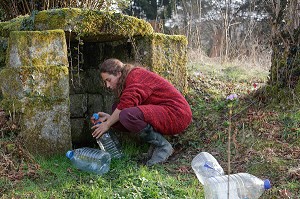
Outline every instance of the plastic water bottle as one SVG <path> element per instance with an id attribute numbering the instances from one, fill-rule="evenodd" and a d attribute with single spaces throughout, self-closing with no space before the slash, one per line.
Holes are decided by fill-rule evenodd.
<path id="1" fill-rule="evenodd" d="M 98 174 L 100 175 L 104 174 L 108 172 L 110 168 L 111 156 L 110 154 L 104 151 L 98 149 L 83 147 L 85 148 L 80 148 L 68 151 L 66 155 L 74 166 L 83 171 L 85 171 Z"/>
<path id="2" fill-rule="evenodd" d="M 216 176 L 220 176 L 224 175 L 224 171 L 222 167 L 220 166 L 218 162 L 212 155 L 207 152 L 202 152 L 197 155 L 197 156 L 193 158 L 191 165 L 199 181 L 203 184 L 206 179 L 207 178 Z"/>
<path id="3" fill-rule="evenodd" d="M 204 183 L 204 190 L 206 199 L 228 199 L 226 198 L 233 199 L 257 199 L 263 194 L 265 190 L 271 188 L 270 180 L 262 180 L 250 174 L 246 173 L 238 173 L 236 174 L 229 175 L 229 198 L 228 195 L 228 175 L 218 176 L 207 178 Z"/>
<path id="4" fill-rule="evenodd" d="M 111 157 L 114 158 L 121 158 L 123 155 L 121 150 L 120 149 L 118 140 L 114 137 L 114 138 L 112 137 L 110 132 L 109 131 L 105 133 L 101 136 L 101 137 L 97 139 L 97 142 L 100 148 L 105 151 L 109 153 L 110 153 Z M 99 115 L 96 113 L 94 113 L 93 116 L 95 120 L 97 120 L 99 119 Z M 99 121 L 98 125 L 100 123 Z"/>

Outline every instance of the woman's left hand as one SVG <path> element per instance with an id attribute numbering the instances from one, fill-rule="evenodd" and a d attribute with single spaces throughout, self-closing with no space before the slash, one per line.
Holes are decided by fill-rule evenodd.
<path id="1" fill-rule="evenodd" d="M 93 137 L 97 139 L 101 137 L 104 133 L 108 131 L 110 127 L 107 123 L 108 122 L 102 122 L 102 123 L 94 125 L 92 128 L 92 130 L 94 130 L 92 134 Z"/>

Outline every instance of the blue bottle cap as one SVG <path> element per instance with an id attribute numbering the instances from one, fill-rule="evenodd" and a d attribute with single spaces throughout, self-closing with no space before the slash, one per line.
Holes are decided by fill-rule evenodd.
<path id="1" fill-rule="evenodd" d="M 94 113 L 93 116 L 95 120 L 98 120 L 99 119 L 99 115 L 96 113 Z"/>
<path id="2" fill-rule="evenodd" d="M 74 156 L 74 152 L 70 150 L 70 152 L 69 150 L 66 154 L 66 157 L 70 159 Z"/>
<path id="3" fill-rule="evenodd" d="M 265 179 L 267 180 L 264 180 L 264 187 L 266 190 L 271 188 L 271 184 L 269 179 Z"/>

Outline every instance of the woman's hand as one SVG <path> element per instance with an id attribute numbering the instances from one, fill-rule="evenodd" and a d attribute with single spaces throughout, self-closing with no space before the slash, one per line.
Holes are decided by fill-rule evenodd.
<path id="1" fill-rule="evenodd" d="M 110 126 L 106 123 L 108 122 L 102 122 L 102 123 L 94 125 L 92 128 L 92 130 L 94 130 L 92 134 L 93 137 L 97 139 L 101 137 L 105 132 L 109 130 Z"/>
<path id="2" fill-rule="evenodd" d="M 93 123 L 96 123 L 92 128 L 93 131 L 92 136 L 96 138 L 97 139 L 101 137 L 105 132 L 109 130 L 110 127 L 118 121 L 119 121 L 119 115 L 121 111 L 122 110 L 120 110 L 116 108 L 112 114 L 111 117 L 109 114 L 101 112 L 98 113 L 99 117 L 100 117 L 99 120 L 94 121 Z M 96 124 L 99 122 L 103 122 L 98 124 Z"/>
<path id="3" fill-rule="evenodd" d="M 104 112 L 99 112 L 97 113 L 99 117 L 98 121 L 97 119 L 96 121 L 94 117 L 91 117 L 90 119 L 91 123 L 95 125 L 96 124 L 100 122 L 102 123 L 103 122 L 107 121 L 107 120 L 110 116 L 110 115 Z"/>

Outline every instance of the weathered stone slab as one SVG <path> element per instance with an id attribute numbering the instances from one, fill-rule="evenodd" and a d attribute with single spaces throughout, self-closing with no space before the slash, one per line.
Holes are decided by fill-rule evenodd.
<path id="1" fill-rule="evenodd" d="M 86 71 L 86 77 L 85 75 L 86 81 L 86 89 L 85 89 L 87 93 L 100 93 L 104 92 L 103 87 L 104 89 L 104 85 L 100 75 L 99 69 L 89 69 L 87 70 Z"/>
<path id="2" fill-rule="evenodd" d="M 7 110 L 20 115 L 20 124 L 21 130 L 20 134 L 26 147 L 31 153 L 47 156 L 58 153 L 62 154 L 71 148 L 70 106 L 69 103 L 69 78 L 67 52 L 65 34 L 61 29 L 54 31 L 43 31 L 45 32 L 31 31 L 11 32 L 9 40 L 7 61 L 7 65 L 0 73 L 0 84 L 4 99 L 1 102 Z"/>
<path id="3" fill-rule="evenodd" d="M 21 66 L 17 68 L 7 68 L 7 67 L 0 71 L 0 78 L 1 76 L 0 84 L 4 97 L 9 98 L 16 98 L 20 99 L 24 97 L 45 97 L 54 99 L 57 98 L 63 98 L 65 99 L 69 97 L 69 85 L 68 66 L 31 66 Z"/>
<path id="4" fill-rule="evenodd" d="M 88 115 L 91 117 L 93 113 L 95 113 L 103 111 L 103 95 L 99 94 L 89 94 L 88 97 Z"/>
<path id="5" fill-rule="evenodd" d="M 41 11 L 35 16 L 34 25 L 36 30 L 41 30 L 62 29 L 69 32 L 73 32 L 77 33 L 79 32 L 83 33 L 81 37 L 88 41 L 100 42 L 107 41 L 112 41 L 121 39 L 125 37 L 137 35 L 149 35 L 153 33 L 153 29 L 150 23 L 138 18 L 113 12 L 105 12 L 92 10 L 88 10 L 72 8 L 64 8 L 62 9 L 56 9 Z"/>
<path id="6" fill-rule="evenodd" d="M 8 67 L 33 66 L 64 66 L 68 65 L 67 50 L 65 35 L 63 30 L 51 30 L 47 31 L 13 31 L 10 33 L 9 46 L 8 52 L 9 56 L 7 64 Z"/>
<path id="7" fill-rule="evenodd" d="M 136 52 L 135 55 L 139 55 L 134 59 L 136 59 L 145 66 L 164 77 L 171 82 L 180 91 L 185 94 L 187 91 L 187 72 L 186 68 L 187 56 L 187 40 L 185 36 L 179 35 L 168 35 L 156 33 L 148 37 L 139 37 L 137 40 Z"/>
<path id="8" fill-rule="evenodd" d="M 67 100 L 53 104 L 49 106 L 46 104 L 40 103 L 38 100 L 34 102 L 31 101 L 30 106 L 24 106 L 21 124 L 21 130 L 20 135 L 23 139 L 24 143 L 26 147 L 31 153 L 40 155 L 44 156 L 48 156 L 54 154 L 63 154 L 72 147 L 71 140 L 70 125 L 70 121 L 69 108 Z"/>
<path id="9" fill-rule="evenodd" d="M 106 112 L 111 114 L 112 112 L 112 106 L 116 101 L 115 96 L 111 94 L 104 95 L 104 99 L 103 97 L 104 103 L 103 112 Z"/>
<path id="10" fill-rule="evenodd" d="M 74 95 L 70 95 L 70 111 L 71 117 L 84 117 L 87 111 L 87 94 L 76 94 Z"/>

